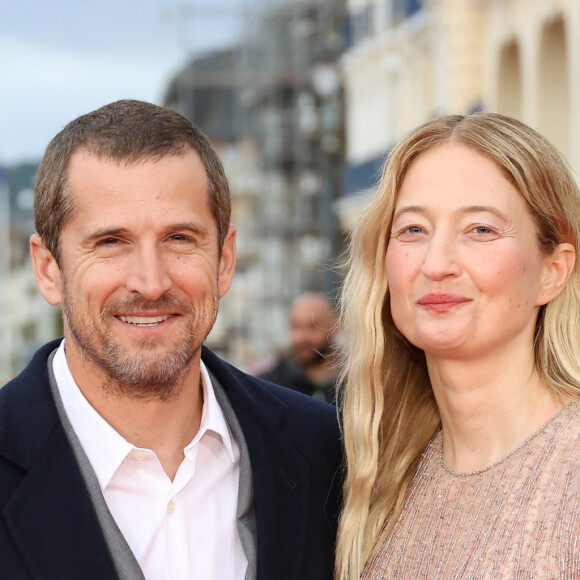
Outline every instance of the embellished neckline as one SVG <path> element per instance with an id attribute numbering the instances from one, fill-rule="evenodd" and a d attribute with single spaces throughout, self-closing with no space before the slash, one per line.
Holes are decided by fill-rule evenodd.
<path id="1" fill-rule="evenodd" d="M 535 438 L 545 431 L 554 421 L 568 410 L 574 410 L 578 405 L 577 401 L 573 401 L 564 407 L 549 419 L 526 439 L 506 455 L 487 466 L 476 470 L 465 472 L 454 471 L 447 463 L 444 457 L 443 450 L 443 441 L 442 430 L 440 430 L 439 457 L 440 464 L 446 472 L 456 477 L 467 477 L 481 474 L 490 470 L 507 461 L 521 449 L 527 445 Z"/>

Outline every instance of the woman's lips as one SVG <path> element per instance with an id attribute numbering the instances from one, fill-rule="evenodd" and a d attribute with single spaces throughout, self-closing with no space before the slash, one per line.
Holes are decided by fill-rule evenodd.
<path id="1" fill-rule="evenodd" d="M 423 308 L 437 312 L 443 312 L 451 309 L 456 306 L 470 301 L 470 299 L 462 296 L 446 293 L 430 293 L 418 299 L 417 304 L 423 307 Z"/>

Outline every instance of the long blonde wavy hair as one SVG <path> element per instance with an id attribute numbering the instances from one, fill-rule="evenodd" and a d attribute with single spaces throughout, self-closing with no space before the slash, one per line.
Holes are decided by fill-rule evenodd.
<path id="1" fill-rule="evenodd" d="M 390 235 L 395 204 L 406 172 L 417 156 L 433 147 L 448 142 L 460 143 L 492 158 L 524 198 L 535 221 L 540 249 L 549 254 L 559 243 L 569 242 L 578 250 L 580 235 L 580 192 L 567 163 L 553 145 L 535 131 L 516 120 L 496 114 L 480 113 L 468 116 L 445 116 L 427 122 L 404 137 L 388 156 L 375 198 L 363 215 L 351 238 L 348 270 L 341 296 L 341 322 L 344 338 L 342 380 L 339 395 L 343 411 L 347 472 L 344 489 L 345 502 L 339 526 L 336 563 L 337 579 L 344 580 L 358 579 L 382 531 L 389 531 L 401 511 L 407 490 L 425 447 L 440 427 L 440 417 L 431 387 L 423 352 L 410 344 L 395 328 L 390 311 L 388 282 L 385 270 L 385 254 Z M 564 398 L 580 398 L 580 267 L 578 259 L 564 292 L 540 310 L 535 331 L 535 362 L 547 385 Z"/>

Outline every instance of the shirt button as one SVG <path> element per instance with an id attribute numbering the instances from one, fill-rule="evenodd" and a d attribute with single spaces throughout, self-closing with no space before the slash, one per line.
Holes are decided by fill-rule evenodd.
<path id="1" fill-rule="evenodd" d="M 137 461 L 142 461 L 146 459 L 147 457 L 147 452 L 143 450 L 134 450 L 132 453 L 132 458 Z"/>
<path id="2" fill-rule="evenodd" d="M 175 507 L 176 509 L 175 502 L 174 504 L 173 500 L 170 500 L 167 506 L 167 513 L 169 514 L 173 514 L 175 511 Z"/>

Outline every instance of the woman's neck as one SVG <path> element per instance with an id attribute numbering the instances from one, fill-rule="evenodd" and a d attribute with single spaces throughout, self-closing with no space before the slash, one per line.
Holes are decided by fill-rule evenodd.
<path id="1" fill-rule="evenodd" d="M 443 449 L 446 462 L 454 471 L 465 472 L 481 469 L 503 458 L 524 441 L 564 406 L 565 402 L 556 398 L 543 382 L 535 369 L 532 361 L 519 361 L 517 365 L 512 361 L 491 365 L 489 361 L 479 365 L 458 361 L 428 360 L 430 378 L 441 416 L 443 428 Z"/>

